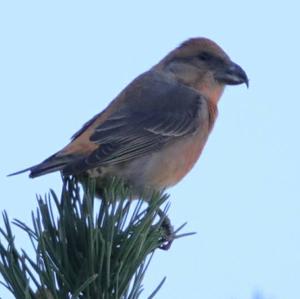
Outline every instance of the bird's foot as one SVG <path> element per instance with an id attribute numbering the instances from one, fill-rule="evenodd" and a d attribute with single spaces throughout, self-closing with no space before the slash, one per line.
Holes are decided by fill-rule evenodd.
<path id="1" fill-rule="evenodd" d="M 161 210 L 159 210 L 158 214 L 162 221 L 161 224 L 162 236 L 161 241 L 161 245 L 158 247 L 163 250 L 169 250 L 175 238 L 174 231 L 174 229 L 168 216 Z"/>

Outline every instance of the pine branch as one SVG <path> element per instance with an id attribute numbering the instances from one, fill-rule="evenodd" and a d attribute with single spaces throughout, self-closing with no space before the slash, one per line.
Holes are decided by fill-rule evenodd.
<path id="1" fill-rule="evenodd" d="M 0 234 L 5 238 L 6 246 L 0 241 L 0 271 L 5 281 L 1 283 L 9 289 L 16 299 L 31 299 L 35 298 L 44 299 L 80 298 L 89 299 L 138 299 L 142 291 L 142 281 L 154 251 L 163 244 L 165 231 L 162 227 L 163 217 L 158 217 L 161 205 L 166 202 L 168 196 L 161 194 L 153 194 L 151 200 L 146 204 L 142 199 L 138 201 L 130 201 L 130 190 L 120 182 L 115 181 L 106 189 L 105 200 L 94 202 L 94 180 L 83 183 L 83 192 L 74 178 L 67 178 L 64 183 L 60 201 L 52 190 L 46 198 L 38 197 L 38 210 L 32 214 L 33 229 L 19 220 L 14 220 L 15 224 L 27 233 L 36 253 L 36 258 L 32 260 L 23 249 L 21 253 L 16 248 L 13 234 L 7 214 L 3 211 L 4 229 L 0 228 Z M 163 283 L 162 282 L 150 297 L 154 296 Z"/>

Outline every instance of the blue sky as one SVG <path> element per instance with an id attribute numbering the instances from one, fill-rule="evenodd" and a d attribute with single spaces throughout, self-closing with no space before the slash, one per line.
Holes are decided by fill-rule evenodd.
<path id="1" fill-rule="evenodd" d="M 7 178 L 6 174 L 29 166 L 39 162 L 66 144 L 73 133 L 87 120 L 100 111 L 136 76 L 149 68 L 173 48 L 189 37 L 204 36 L 215 40 L 239 64 L 246 70 L 250 79 L 250 89 L 243 86 L 227 87 L 220 103 L 217 123 L 200 160 L 189 175 L 179 184 L 170 190 L 172 203 L 169 215 L 176 226 L 188 221 L 187 231 L 197 231 L 197 235 L 176 242 L 169 252 L 157 252 L 145 282 L 145 298 L 166 274 L 168 279 L 156 298 L 248 299 L 259 291 L 266 299 L 300 298 L 300 208 L 299 171 L 300 167 L 299 116 L 300 102 L 298 94 L 300 61 L 299 20 L 299 4 L 295 1 L 250 1 L 246 3 L 241 1 L 155 1 L 118 1 L 1 1 L 0 6 L 0 70 L 1 128 L 2 135 L 0 179 L 1 189 L 1 210 L 6 209 L 10 217 L 30 222 L 30 212 L 36 208 L 35 193 L 44 194 L 51 188 L 59 191 L 61 186 L 59 173 L 32 180 L 25 175 Z M 23 234 L 17 233 L 18 243 L 27 249 L 27 241 Z M 8 299 L 12 298 L 1 285 L 0 296 Z"/>

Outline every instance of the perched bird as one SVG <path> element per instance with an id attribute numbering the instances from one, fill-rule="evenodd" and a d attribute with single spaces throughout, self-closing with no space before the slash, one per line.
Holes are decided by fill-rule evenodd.
<path id="1" fill-rule="evenodd" d="M 214 42 L 206 38 L 193 38 L 184 42 L 165 57 L 157 64 L 134 80 L 110 103 L 106 109 L 89 120 L 73 137 L 70 143 L 62 149 L 41 163 L 13 174 L 29 171 L 31 179 L 55 171 L 61 171 L 63 175 L 88 176 L 97 178 L 97 190 L 100 195 L 106 182 L 114 177 L 120 178 L 132 188 L 135 195 L 152 190 L 159 191 L 176 184 L 189 172 L 199 157 L 216 120 L 217 114 L 217 104 L 223 92 L 225 85 L 235 85 L 245 83 L 248 87 L 248 79 L 244 70 L 230 59 L 228 55 Z"/>

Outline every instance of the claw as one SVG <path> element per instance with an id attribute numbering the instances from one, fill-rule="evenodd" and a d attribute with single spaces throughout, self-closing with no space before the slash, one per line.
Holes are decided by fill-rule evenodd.
<path id="1" fill-rule="evenodd" d="M 169 250 L 175 238 L 174 233 L 174 229 L 168 216 L 161 210 L 159 210 L 158 213 L 159 216 L 162 220 L 161 224 L 161 228 L 163 232 L 163 234 L 161 242 L 162 242 L 159 248 L 163 250 Z"/>

